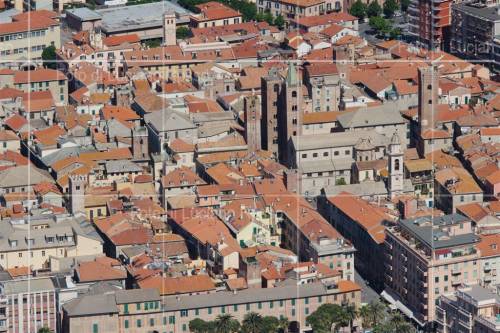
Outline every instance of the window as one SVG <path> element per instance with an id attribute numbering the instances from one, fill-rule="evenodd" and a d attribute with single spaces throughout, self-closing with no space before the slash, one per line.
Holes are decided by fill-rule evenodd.
<path id="1" fill-rule="evenodd" d="M 198 316 L 199 316 L 199 309 L 195 309 L 195 315 Z"/>
<path id="2" fill-rule="evenodd" d="M 395 170 L 398 171 L 400 170 L 400 163 L 399 159 L 395 159 Z"/>
<path id="3" fill-rule="evenodd" d="M 322 303 L 322 296 L 318 296 L 318 303 Z"/>
<path id="4" fill-rule="evenodd" d="M 187 326 L 188 325 L 184 324 L 182 326 L 182 331 L 187 331 Z"/>
<path id="5" fill-rule="evenodd" d="M 181 317 L 187 317 L 188 315 L 188 310 L 181 310 L 181 314 L 180 312 Z"/>
<path id="6" fill-rule="evenodd" d="M 328 155 L 328 152 L 324 152 L 323 155 L 325 157 L 329 156 Z"/>
<path id="7" fill-rule="evenodd" d="M 295 98 L 297 97 L 297 91 L 292 91 L 292 97 Z"/>
<path id="8" fill-rule="evenodd" d="M 151 327 L 155 326 L 155 323 L 154 318 L 150 318 L 150 325 Z"/>
<path id="9" fill-rule="evenodd" d="M 142 325 L 142 323 L 141 319 L 137 319 L 137 326 L 139 329 Z"/>
<path id="10" fill-rule="evenodd" d="M 271 310 L 274 306 L 274 305 L 273 301 L 270 301 L 269 304 L 269 308 L 271 308 Z"/>
<path id="11" fill-rule="evenodd" d="M 295 299 L 292 299 L 291 301 L 291 305 L 294 306 L 295 306 Z"/>
<path id="12" fill-rule="evenodd" d="M 93 326 L 93 333 L 98 333 L 99 332 L 98 325 L 99 324 L 94 323 Z"/>
<path id="13" fill-rule="evenodd" d="M 141 303 L 136 303 L 136 308 L 137 310 L 141 310 Z"/>
<path id="14" fill-rule="evenodd" d="M 258 309 L 262 309 L 262 302 L 258 302 Z"/>
<path id="15" fill-rule="evenodd" d="M 169 316 L 169 324 L 175 324 L 175 316 Z"/>
<path id="16" fill-rule="evenodd" d="M 283 307 L 284 303 L 283 300 L 280 300 L 279 303 L 280 307 Z"/>
<path id="17" fill-rule="evenodd" d="M 238 305 L 236 304 L 234 306 L 233 304 L 233 309 L 236 313 L 238 310 Z"/>
<path id="18" fill-rule="evenodd" d="M 305 298 L 304 300 L 304 304 L 307 304 L 305 305 L 309 304 L 309 298 Z"/>
<path id="19" fill-rule="evenodd" d="M 128 313 L 128 304 L 124 304 L 124 313 Z"/>
<path id="20" fill-rule="evenodd" d="M 221 313 L 224 314 L 225 314 L 226 310 L 225 312 L 225 306 L 222 306 L 221 309 Z"/>
<path id="21" fill-rule="evenodd" d="M 248 302 L 246 305 L 246 311 L 250 311 L 250 305 Z"/>
<path id="22" fill-rule="evenodd" d="M 207 312 L 208 312 L 209 315 L 212 314 L 212 308 L 208 308 Z"/>
<path id="23" fill-rule="evenodd" d="M 128 329 L 129 327 L 129 322 L 130 321 L 126 320 L 124 322 L 124 328 Z"/>

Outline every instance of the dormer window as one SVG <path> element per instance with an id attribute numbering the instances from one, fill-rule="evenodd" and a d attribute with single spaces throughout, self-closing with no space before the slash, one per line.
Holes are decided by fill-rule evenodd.
<path id="1" fill-rule="evenodd" d="M 10 240 L 10 247 L 17 247 L 18 243 L 17 240 Z"/>
<path id="2" fill-rule="evenodd" d="M 54 243 L 54 237 L 52 236 L 47 236 L 46 238 L 46 242 L 50 244 L 53 243 Z"/>

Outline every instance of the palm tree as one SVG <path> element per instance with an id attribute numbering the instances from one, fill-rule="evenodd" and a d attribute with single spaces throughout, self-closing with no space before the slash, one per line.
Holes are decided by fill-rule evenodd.
<path id="1" fill-rule="evenodd" d="M 242 331 L 246 333 L 259 333 L 260 329 L 262 325 L 262 316 L 259 314 L 255 312 L 248 312 L 250 313 L 246 314 L 243 320 L 242 325 Z"/>
<path id="2" fill-rule="evenodd" d="M 386 314 L 386 307 L 384 304 L 377 300 L 378 301 L 373 301 L 368 304 L 369 310 L 369 314 L 370 322 L 373 328 L 375 326 L 383 320 Z"/>
<path id="3" fill-rule="evenodd" d="M 359 310 L 359 315 L 362 319 L 362 325 L 364 329 L 369 328 L 371 328 L 371 317 L 370 306 L 368 305 L 363 305 Z"/>
<path id="4" fill-rule="evenodd" d="M 279 320 L 279 324 L 278 326 L 281 333 L 288 333 L 289 323 L 290 325 L 289 319 L 286 317 L 280 317 Z"/>
<path id="5" fill-rule="evenodd" d="M 394 332 L 403 333 L 411 333 L 415 331 L 414 327 L 408 322 L 405 319 L 400 313 L 396 313 L 391 317 L 390 321 L 390 325 L 394 328 L 393 329 Z"/>
<path id="6" fill-rule="evenodd" d="M 353 330 L 353 323 L 356 318 L 357 318 L 358 312 L 355 306 L 351 305 L 347 305 L 349 306 L 344 307 L 344 312 L 346 320 L 347 319 L 349 327 L 350 332 L 354 331 Z"/>
<path id="7" fill-rule="evenodd" d="M 221 314 L 223 315 L 218 315 L 215 321 L 215 329 L 216 333 L 232 333 L 238 330 L 239 326 L 239 324 L 235 319 L 234 320 L 232 315 L 228 314 Z"/>

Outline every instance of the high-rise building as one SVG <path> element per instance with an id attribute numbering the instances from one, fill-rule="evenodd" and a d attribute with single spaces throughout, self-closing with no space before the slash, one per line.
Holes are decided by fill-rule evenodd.
<path id="1" fill-rule="evenodd" d="M 439 75 L 438 69 L 434 66 L 418 68 L 418 114 L 420 134 L 430 129 L 434 129 L 435 125 L 435 116 L 434 111 L 437 105 L 438 101 Z"/>
<path id="2" fill-rule="evenodd" d="M 417 42 L 422 46 L 433 49 L 444 49 L 448 45 L 450 36 L 451 14 L 451 8 L 452 0 L 411 0 L 408 8 L 409 26 L 408 32 L 413 35 Z"/>

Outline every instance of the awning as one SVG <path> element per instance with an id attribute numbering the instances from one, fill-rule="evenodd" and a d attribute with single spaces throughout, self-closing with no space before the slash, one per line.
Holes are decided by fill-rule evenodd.
<path id="1" fill-rule="evenodd" d="M 384 290 L 381 294 L 382 297 L 394 307 L 399 310 L 406 316 L 410 319 L 414 320 L 419 326 L 424 327 L 426 323 L 423 323 L 416 319 L 412 311 L 400 301 L 400 298 L 389 290 Z"/>

